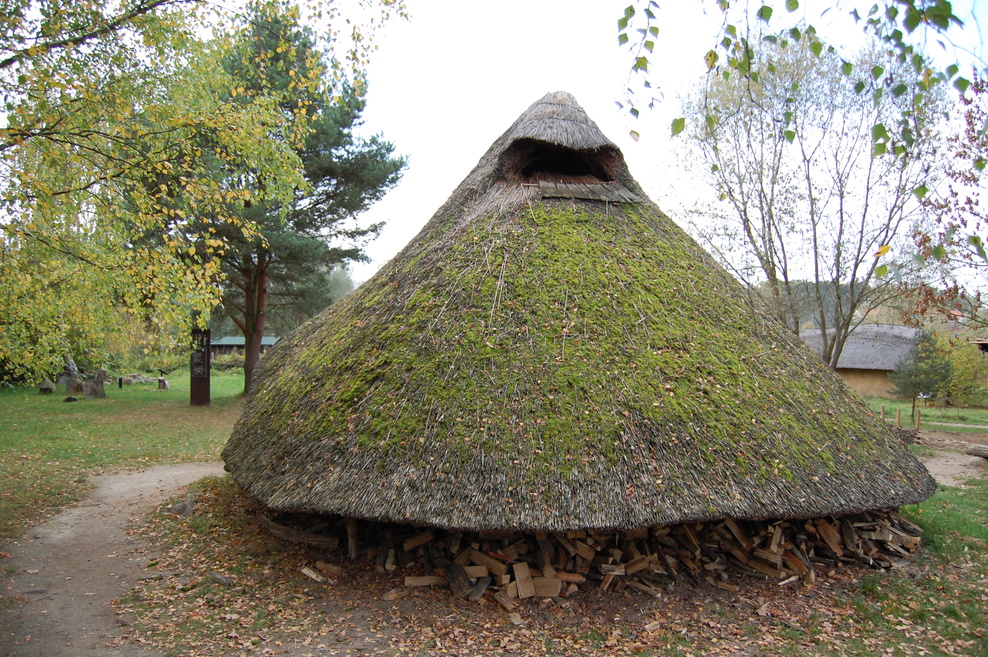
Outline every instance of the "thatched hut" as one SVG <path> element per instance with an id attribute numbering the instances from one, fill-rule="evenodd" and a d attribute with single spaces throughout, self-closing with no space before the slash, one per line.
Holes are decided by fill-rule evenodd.
<path id="1" fill-rule="evenodd" d="M 634 528 L 718 519 L 808 518 L 916 503 L 932 494 L 936 485 L 923 467 L 798 337 L 752 306 L 744 289 L 643 194 L 619 152 L 567 93 L 552 93 L 535 103 L 500 137 L 414 240 L 370 281 L 270 349 L 261 366 L 242 417 L 223 453 L 227 469 L 242 487 L 273 509 L 462 529 L 545 531 Z"/>
<path id="2" fill-rule="evenodd" d="M 861 324 L 847 338 L 838 360 L 836 371 L 847 385 L 861 396 L 892 397 L 891 390 L 895 387 L 888 378 L 902 360 L 908 357 L 924 333 L 922 328 L 883 324 Z M 816 353 L 822 356 L 824 351 L 823 338 L 818 328 L 801 331 L 801 339 Z"/>

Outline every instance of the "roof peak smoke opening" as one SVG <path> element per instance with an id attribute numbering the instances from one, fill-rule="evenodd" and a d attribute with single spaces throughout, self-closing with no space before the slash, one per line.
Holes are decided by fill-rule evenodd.
<path id="1" fill-rule="evenodd" d="M 533 139 L 519 139 L 512 143 L 505 151 L 501 158 L 502 179 L 526 182 L 548 181 L 565 182 L 606 183 L 616 180 L 621 155 L 615 148 L 603 148 L 592 150 L 577 150 L 560 145 Z"/>

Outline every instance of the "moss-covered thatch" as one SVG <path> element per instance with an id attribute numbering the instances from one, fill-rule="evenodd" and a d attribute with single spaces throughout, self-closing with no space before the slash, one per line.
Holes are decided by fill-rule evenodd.
<path id="1" fill-rule="evenodd" d="M 797 337 L 753 307 L 744 289 L 650 201 L 631 177 L 621 155 L 568 94 L 557 92 L 538 101 L 501 137 L 418 236 L 370 281 L 268 351 L 245 409 L 223 454 L 228 470 L 245 489 L 272 508 L 456 528 L 542 530 L 629 528 L 720 518 L 801 518 L 893 507 L 926 499 L 936 488 L 928 473 L 891 433 Z"/>

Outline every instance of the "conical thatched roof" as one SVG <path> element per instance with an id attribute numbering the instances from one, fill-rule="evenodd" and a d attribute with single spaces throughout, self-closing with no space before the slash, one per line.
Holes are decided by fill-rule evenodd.
<path id="1" fill-rule="evenodd" d="M 926 470 L 798 338 L 751 306 L 744 289 L 642 194 L 617 150 L 568 94 L 556 92 L 535 103 L 494 145 L 417 237 L 369 282 L 269 350 L 250 398 L 223 455 L 228 469 L 243 488 L 273 508 L 456 528 L 543 530 L 639 527 L 718 518 L 800 518 L 898 506 L 927 498 L 936 487 Z"/>

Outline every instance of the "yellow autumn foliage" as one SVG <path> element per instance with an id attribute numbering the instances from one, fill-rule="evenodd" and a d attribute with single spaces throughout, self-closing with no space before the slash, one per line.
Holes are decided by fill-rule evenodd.
<path id="1" fill-rule="evenodd" d="M 104 363 L 110 343 L 119 338 L 123 312 L 171 347 L 177 335 L 187 335 L 193 315 L 205 320 L 218 302 L 219 269 L 214 260 L 226 247 L 214 227 L 232 223 L 247 237 L 256 235 L 256 228 L 242 219 L 247 203 L 286 201 L 305 184 L 294 145 L 307 134 L 303 115 L 287 117 L 276 94 L 254 96 L 245 102 L 220 64 L 238 33 L 237 16 L 218 6 L 174 0 L 138 0 L 122 5 L 102 0 L 38 0 L 15 3 L 19 9 L 0 15 L 0 92 L 9 100 L 0 139 L 0 380 L 37 377 L 57 372 L 66 353 Z M 400 14 L 402 5 L 380 0 L 385 15 Z M 366 62 L 367 47 L 361 44 L 356 66 Z M 203 37 L 203 25 L 215 27 L 213 38 Z M 312 13 L 334 2 L 312 2 Z M 165 346 L 146 344 L 149 351 Z"/>

